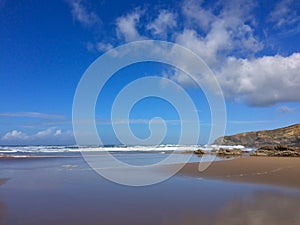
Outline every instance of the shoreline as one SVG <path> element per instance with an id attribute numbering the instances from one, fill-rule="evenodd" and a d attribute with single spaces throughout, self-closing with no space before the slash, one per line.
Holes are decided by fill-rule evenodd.
<path id="1" fill-rule="evenodd" d="M 218 161 L 214 161 L 205 171 L 201 172 L 198 171 L 199 163 L 187 163 L 176 175 L 189 176 L 210 179 L 244 183 L 268 185 L 291 188 L 300 190 L 300 158 L 286 157 L 241 157 L 230 160 Z"/>

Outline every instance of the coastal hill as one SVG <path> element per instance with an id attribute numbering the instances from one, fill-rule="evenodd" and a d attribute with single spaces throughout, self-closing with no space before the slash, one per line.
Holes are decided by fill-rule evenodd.
<path id="1" fill-rule="evenodd" d="M 279 144 L 300 147 L 300 124 L 297 124 L 289 126 L 272 130 L 266 130 L 242 133 L 234 135 L 221 137 L 215 140 L 214 144 L 231 145 L 242 145 L 248 147 L 259 147 L 267 145 L 274 145 Z"/>

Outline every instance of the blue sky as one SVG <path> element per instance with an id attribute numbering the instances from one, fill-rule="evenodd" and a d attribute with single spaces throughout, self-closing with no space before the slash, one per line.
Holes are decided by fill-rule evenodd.
<path id="1" fill-rule="evenodd" d="M 271 129 L 300 122 L 299 116 L 300 108 L 300 2 L 290 0 L 268 1 L 204 1 L 200 0 L 170 1 L 60 0 L 47 1 L 29 0 L 0 0 L 0 96 L 1 100 L 0 113 L 0 144 L 73 144 L 72 119 L 72 104 L 77 85 L 81 77 L 90 64 L 106 51 L 123 44 L 134 41 L 150 39 L 170 41 L 188 47 L 201 57 L 216 75 L 225 96 L 227 113 L 227 134 L 264 129 Z M 201 90 L 184 74 L 165 65 L 157 63 L 142 63 L 128 67 L 114 75 L 106 85 L 98 101 L 95 115 L 98 129 L 105 144 L 117 143 L 110 121 L 110 108 L 118 91 L 135 79 L 154 75 L 168 78 L 183 86 L 195 102 L 199 114 L 201 129 L 200 143 L 204 143 L 211 128 L 209 106 Z M 140 102 L 133 108 L 129 120 L 133 131 L 139 138 L 146 138 L 149 134 L 148 123 L 151 118 L 158 116 L 167 120 L 168 132 L 164 143 L 176 143 L 180 128 L 179 117 L 170 104 L 160 99 L 149 98 Z"/>

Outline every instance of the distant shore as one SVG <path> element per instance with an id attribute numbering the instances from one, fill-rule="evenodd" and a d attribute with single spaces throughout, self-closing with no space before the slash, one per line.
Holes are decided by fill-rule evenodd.
<path id="1" fill-rule="evenodd" d="M 192 176 L 204 178 L 209 179 L 215 179 L 227 181 L 250 183 L 272 185 L 293 188 L 300 189 L 300 158 L 286 157 L 242 157 L 231 160 L 219 161 L 213 162 L 205 171 L 201 172 L 198 171 L 199 163 L 189 163 L 184 166 L 178 173 L 178 175 Z"/>

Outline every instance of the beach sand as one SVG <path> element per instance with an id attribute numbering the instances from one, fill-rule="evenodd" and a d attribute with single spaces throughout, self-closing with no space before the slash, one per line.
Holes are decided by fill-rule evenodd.
<path id="1" fill-rule="evenodd" d="M 2 178 L 0 178 L 0 185 L 2 185 L 6 183 L 8 179 Z"/>
<path id="2" fill-rule="evenodd" d="M 183 168 L 178 174 L 183 175 L 194 176 L 209 179 L 215 179 L 227 181 L 250 183 L 272 185 L 293 188 L 300 189 L 300 158 L 282 157 L 242 157 L 236 159 L 221 161 L 216 161 L 211 164 L 205 171 L 201 172 L 198 171 L 199 163 L 192 163 L 186 164 Z"/>
<path id="3" fill-rule="evenodd" d="M 87 165 L 83 158 L 78 157 L 62 158 L 55 158 L 36 158 L 4 159 L 0 160 L 0 177 L 9 178 L 5 184 L 5 179 L 1 180 L 0 191 L 0 225 L 31 225 L 74 224 L 78 225 L 95 224 L 104 224 L 117 225 L 122 224 L 137 225 L 141 224 L 174 225 L 215 225 L 242 224 L 246 225 L 261 224 L 267 225 L 280 224 L 299 225 L 300 218 L 299 213 L 300 191 L 286 188 L 279 188 L 275 186 L 300 187 L 298 177 L 300 160 L 296 158 L 263 158 L 253 157 L 214 162 L 205 172 L 201 173 L 197 171 L 199 163 L 187 164 L 178 175 L 158 184 L 142 187 L 130 187 L 113 183 L 100 176 Z M 152 176 L 160 175 L 163 169 L 158 167 L 159 171 L 153 171 Z M 251 184 L 265 182 L 274 186 Z M 251 177 L 248 173 L 259 173 Z M 250 182 L 250 186 L 240 182 Z M 203 177 L 208 179 L 197 179 L 197 177 Z M 232 181 L 239 182 L 225 182 L 221 180 Z M 139 157 L 126 154 L 125 156 Z"/>

